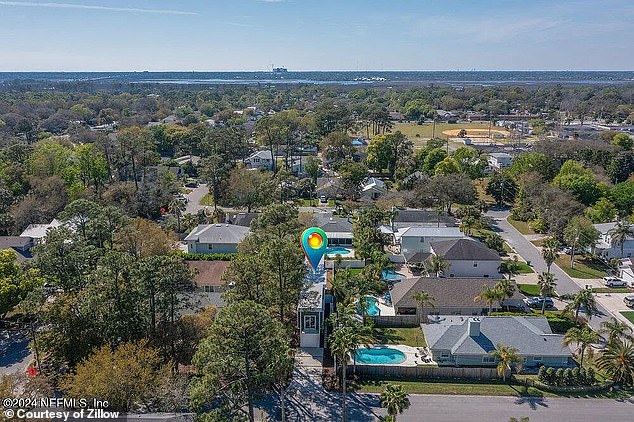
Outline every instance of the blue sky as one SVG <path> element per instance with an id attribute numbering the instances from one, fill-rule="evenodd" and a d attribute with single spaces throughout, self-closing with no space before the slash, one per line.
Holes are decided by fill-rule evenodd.
<path id="1" fill-rule="evenodd" d="M 179 70 L 186 71 L 265 70 L 273 64 L 295 70 L 616 70 L 634 70 L 634 0 L 246 0 L 94 0 L 0 1 L 0 71 L 80 71 Z"/>

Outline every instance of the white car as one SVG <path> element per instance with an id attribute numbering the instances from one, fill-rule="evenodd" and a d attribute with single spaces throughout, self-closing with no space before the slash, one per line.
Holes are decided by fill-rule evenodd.
<path id="1" fill-rule="evenodd" d="M 603 277 L 603 281 L 605 286 L 613 288 L 614 287 L 627 287 L 627 282 L 623 280 L 616 277 L 606 276 L 608 277 Z"/>

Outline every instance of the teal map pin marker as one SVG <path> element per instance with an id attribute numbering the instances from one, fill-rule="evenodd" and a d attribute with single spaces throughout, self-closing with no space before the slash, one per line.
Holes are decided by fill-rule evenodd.
<path id="1" fill-rule="evenodd" d="M 313 272 L 315 272 L 327 248 L 328 242 L 326 234 L 323 230 L 317 227 L 311 227 L 304 231 L 301 236 L 301 245 L 306 256 L 312 268 Z"/>

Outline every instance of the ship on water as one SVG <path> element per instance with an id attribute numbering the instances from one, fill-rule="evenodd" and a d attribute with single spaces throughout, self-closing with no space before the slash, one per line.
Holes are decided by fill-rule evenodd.
<path id="1" fill-rule="evenodd" d="M 288 71 L 288 69 L 284 67 L 273 67 L 272 70 L 273 73 L 287 73 Z"/>

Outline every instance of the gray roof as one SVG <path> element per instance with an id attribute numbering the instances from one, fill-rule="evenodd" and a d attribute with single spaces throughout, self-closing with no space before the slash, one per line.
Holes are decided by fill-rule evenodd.
<path id="1" fill-rule="evenodd" d="M 404 253 L 403 255 L 407 264 L 411 263 L 415 264 L 425 262 L 431 255 L 431 253 L 425 252 L 417 252 L 413 253 Z"/>
<path id="2" fill-rule="evenodd" d="M 483 286 L 487 286 L 493 288 L 499 280 L 490 279 L 468 278 L 447 278 L 421 277 L 401 280 L 400 282 L 395 283 L 391 291 L 391 297 L 394 308 L 402 307 L 409 308 L 414 308 L 417 306 L 413 296 L 417 292 L 424 291 L 430 294 L 434 297 L 434 304 L 436 308 L 472 308 L 476 309 L 488 307 L 485 302 L 474 302 L 474 298 L 482 293 Z M 516 289 L 515 293 L 511 299 L 521 301 L 523 297 Z"/>
<path id="3" fill-rule="evenodd" d="M 320 228 L 326 232 L 339 232 L 352 233 L 353 225 L 351 221 L 347 218 L 340 217 L 334 216 L 329 213 L 315 213 L 311 216 L 313 216 L 316 226 Z"/>
<path id="4" fill-rule="evenodd" d="M 416 226 L 412 227 L 408 227 L 398 230 L 397 237 L 438 237 L 461 238 L 465 237 L 463 233 L 456 227 L 431 227 Z"/>
<path id="5" fill-rule="evenodd" d="M 500 261 L 501 259 L 499 253 L 489 248 L 477 240 L 466 239 L 454 239 L 436 242 L 432 242 L 431 246 L 435 254 L 443 257 L 448 260 L 466 260 L 489 261 Z"/>
<path id="6" fill-rule="evenodd" d="M 47 230 L 51 228 L 55 228 L 60 226 L 63 224 L 59 220 L 53 219 L 50 223 L 46 224 L 32 224 L 27 227 L 20 235 L 20 237 L 29 237 L 35 239 L 41 239 L 47 236 Z"/>
<path id="7" fill-rule="evenodd" d="M 439 222 L 446 226 L 454 226 L 456 222 L 455 218 L 447 215 L 439 215 L 436 211 L 424 210 L 398 210 L 393 220 L 396 223 L 433 223 L 437 224 Z"/>
<path id="8" fill-rule="evenodd" d="M 185 239 L 185 241 L 198 241 L 199 243 L 214 244 L 238 244 L 249 234 L 249 228 L 241 226 L 228 224 L 211 224 L 207 225 L 198 225 Z"/>
<path id="9" fill-rule="evenodd" d="M 482 355 L 494 350 L 498 344 L 503 344 L 517 349 L 521 355 L 543 356 L 571 356 L 570 348 L 562 344 L 564 335 L 553 334 L 546 319 L 542 317 L 498 316 L 472 318 L 474 317 L 441 316 L 438 323 L 422 324 L 422 328 L 429 347 L 433 350 L 450 350 L 452 354 L 465 355 Z M 479 321 L 480 326 L 478 335 L 469 336 L 469 324 L 470 320 Z"/>
<path id="10" fill-rule="evenodd" d="M 239 226 L 250 227 L 251 222 L 259 216 L 259 213 L 251 212 L 253 213 L 234 213 L 228 212 L 225 219 L 226 223 L 237 225 Z"/>
<path id="11" fill-rule="evenodd" d="M 33 241 L 31 237 L 15 236 L 0 236 L 0 250 L 5 249 L 13 248 L 22 249 L 27 249 L 31 246 Z"/>

